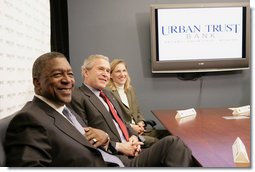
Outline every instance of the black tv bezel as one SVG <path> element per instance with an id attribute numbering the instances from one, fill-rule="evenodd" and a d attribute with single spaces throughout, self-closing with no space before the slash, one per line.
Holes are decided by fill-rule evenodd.
<path id="1" fill-rule="evenodd" d="M 150 25 L 151 31 L 151 63 L 152 73 L 176 73 L 209 72 L 229 71 L 250 69 L 250 39 L 251 35 L 250 30 L 250 2 L 222 2 L 220 3 L 199 3 L 177 4 L 152 4 L 150 14 L 151 12 L 151 21 Z M 163 9 L 170 8 L 168 9 L 183 8 L 218 8 L 220 7 L 243 7 L 243 36 L 243 40 L 242 47 L 243 45 L 242 57 L 238 58 L 233 58 L 211 59 L 207 59 L 185 60 L 179 60 L 159 61 L 158 53 L 157 32 L 157 9 Z"/>

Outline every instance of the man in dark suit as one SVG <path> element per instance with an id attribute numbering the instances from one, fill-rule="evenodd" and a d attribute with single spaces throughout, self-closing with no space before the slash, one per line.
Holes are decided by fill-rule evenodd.
<path id="1" fill-rule="evenodd" d="M 129 138 L 127 138 L 124 130 L 115 118 L 113 114 L 117 112 L 118 116 L 123 119 L 122 111 L 111 93 L 104 89 L 106 86 L 110 78 L 110 66 L 108 57 L 101 55 L 90 55 L 84 62 L 82 69 L 82 73 L 84 81 L 81 87 L 74 90 L 71 103 L 72 108 L 77 112 L 88 125 L 102 130 L 109 134 L 110 138 L 110 145 L 116 150 L 112 152 L 120 157 L 125 166 L 135 166 L 139 167 L 150 166 L 176 166 L 181 167 L 188 166 L 192 166 L 193 164 L 191 152 L 179 138 L 175 136 L 168 136 L 160 140 L 149 148 L 145 149 L 141 151 L 141 142 L 136 135 L 134 130 L 129 125 L 125 125 L 129 135 Z M 101 92 L 107 96 L 108 98 L 103 97 Z M 115 110 L 111 110 L 113 106 Z"/>
<path id="2" fill-rule="evenodd" d="M 32 101 L 27 103 L 17 114 L 10 123 L 6 133 L 5 147 L 6 157 L 6 166 L 12 167 L 29 166 L 37 166 L 60 167 L 69 166 L 76 167 L 95 166 L 99 167 L 116 165 L 114 161 L 106 162 L 104 154 L 108 155 L 106 151 L 108 151 L 109 141 L 107 135 L 104 131 L 85 126 L 85 124 L 81 118 L 73 112 L 73 114 L 69 113 L 72 110 L 67 110 L 65 105 L 70 102 L 73 88 L 75 83 L 71 67 L 64 55 L 56 52 L 44 54 L 35 60 L 33 67 L 33 80 L 35 95 Z M 80 130 L 76 129 L 79 124 Z"/>

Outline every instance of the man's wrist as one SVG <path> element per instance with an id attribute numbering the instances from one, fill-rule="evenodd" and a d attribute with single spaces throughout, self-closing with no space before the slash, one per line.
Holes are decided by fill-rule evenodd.
<path id="1" fill-rule="evenodd" d="M 109 135 L 106 133 L 105 133 L 107 137 L 107 140 L 105 144 L 104 145 L 104 149 L 107 151 L 109 147 L 110 139 Z"/>
<path id="2" fill-rule="evenodd" d="M 117 152 L 120 152 L 121 147 L 121 143 L 120 142 L 116 142 L 115 149 Z"/>

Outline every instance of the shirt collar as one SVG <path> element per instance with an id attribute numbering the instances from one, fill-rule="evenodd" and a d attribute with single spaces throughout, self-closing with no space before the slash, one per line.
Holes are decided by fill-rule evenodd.
<path id="1" fill-rule="evenodd" d="M 98 95 L 100 94 L 100 90 L 94 88 L 84 83 L 84 85 L 88 87 L 97 97 L 101 97 Z"/>
<path id="2" fill-rule="evenodd" d="M 52 101 L 40 95 L 38 95 L 36 94 L 35 96 L 50 106 L 54 109 L 61 114 L 62 114 L 63 109 L 66 107 L 65 105 L 61 106 L 58 105 Z"/>

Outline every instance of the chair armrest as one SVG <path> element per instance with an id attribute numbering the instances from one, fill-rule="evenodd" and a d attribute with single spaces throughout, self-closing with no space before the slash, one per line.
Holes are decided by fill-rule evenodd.
<path id="1" fill-rule="evenodd" d="M 153 120 L 147 120 L 145 121 L 146 125 L 151 125 L 149 126 L 154 127 L 156 124 L 157 123 Z"/>

